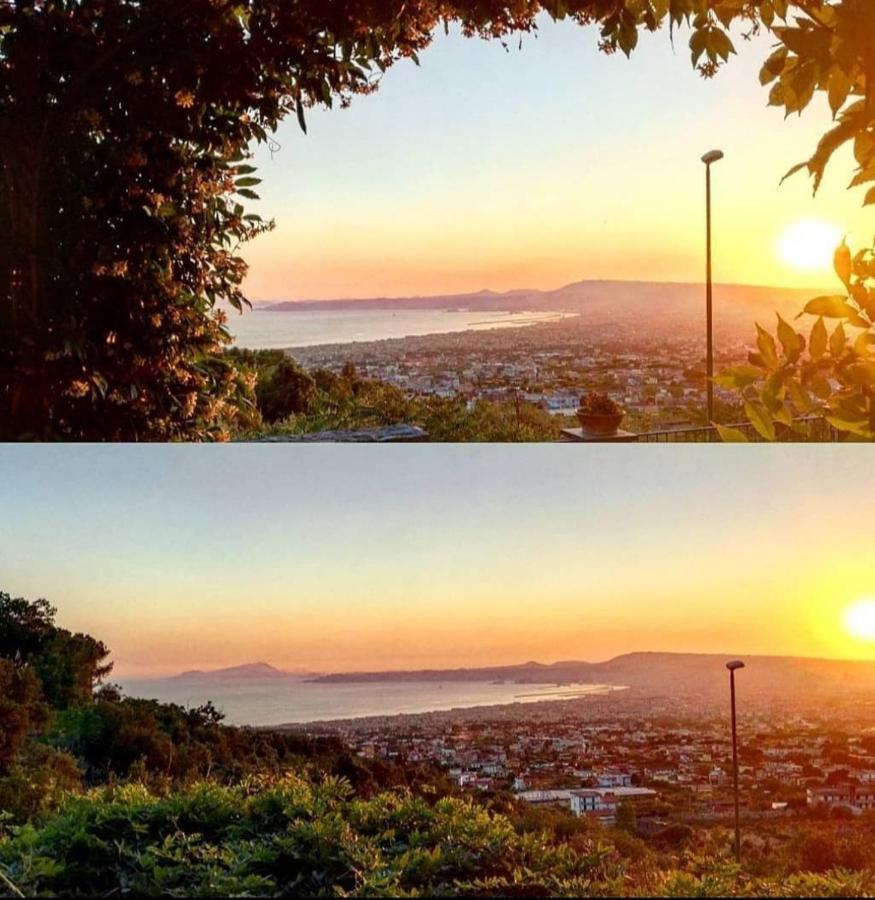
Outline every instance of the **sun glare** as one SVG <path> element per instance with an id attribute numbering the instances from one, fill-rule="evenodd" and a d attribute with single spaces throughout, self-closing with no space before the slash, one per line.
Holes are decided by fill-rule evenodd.
<path id="1" fill-rule="evenodd" d="M 843 619 L 845 628 L 850 635 L 859 640 L 875 643 L 875 598 L 863 598 L 853 603 L 845 610 Z"/>
<path id="2" fill-rule="evenodd" d="M 793 224 L 786 228 L 777 241 L 777 251 L 781 260 L 790 267 L 804 271 L 824 271 L 830 269 L 835 249 L 842 242 L 843 234 L 841 230 L 828 222 L 817 220 L 804 220 Z"/>

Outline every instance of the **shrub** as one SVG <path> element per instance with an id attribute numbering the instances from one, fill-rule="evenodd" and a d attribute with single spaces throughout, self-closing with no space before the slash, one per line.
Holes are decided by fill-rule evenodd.
<path id="1" fill-rule="evenodd" d="M 349 783 L 336 777 L 315 782 L 293 775 L 272 779 L 251 779 L 231 788 L 201 782 L 177 793 L 156 794 L 136 786 L 102 789 L 68 801 L 42 824 L 16 829 L 0 846 L 0 861 L 10 879 L 25 893 L 87 896 L 123 892 L 185 896 L 273 895 L 278 894 L 316 895 L 507 894 L 547 895 L 580 892 L 604 870 L 607 853 L 594 845 L 585 853 L 548 845 L 540 835 L 519 835 L 506 819 L 465 800 L 446 798 L 432 804 L 408 792 L 382 793 L 369 800 L 354 798 Z"/>

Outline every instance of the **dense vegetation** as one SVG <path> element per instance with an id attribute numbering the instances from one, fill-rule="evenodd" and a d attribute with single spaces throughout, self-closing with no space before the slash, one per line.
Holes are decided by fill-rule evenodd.
<path id="1" fill-rule="evenodd" d="M 244 209 L 259 181 L 247 159 L 253 144 L 265 142 L 289 113 L 305 128 L 308 107 L 349 103 L 355 95 L 375 91 L 386 67 L 427 47 L 437 29 L 457 21 L 465 34 L 497 39 L 535 29 L 539 14 L 597 25 L 602 51 L 632 53 L 641 31 L 688 26 L 692 63 L 707 78 L 736 51 L 728 30 L 736 23 L 742 35 L 768 28 L 777 45 L 762 70 L 771 103 L 790 113 L 803 111 L 818 94 L 828 98 L 836 124 L 805 164 L 817 185 L 834 150 L 851 142 L 857 163 L 856 185 L 869 185 L 875 178 L 875 110 L 869 101 L 875 10 L 870 0 L 478 0 L 297 0 L 0 0 L 0 328 L 0 438 L 134 439 L 223 438 L 250 410 L 247 379 L 219 354 L 229 339 L 217 301 L 242 308 L 245 267 L 238 248 L 271 226 Z"/>
<path id="2" fill-rule="evenodd" d="M 532 404 L 519 400 L 494 401 L 480 400 L 470 405 L 463 397 L 410 396 L 400 388 L 382 381 L 360 377 L 353 365 L 347 364 L 339 374 L 323 369 L 306 371 L 280 350 L 251 351 L 233 349 L 226 354 L 236 368 L 249 374 L 256 384 L 253 411 L 238 427 L 237 436 L 250 438 L 286 434 L 301 434 L 339 429 L 346 430 L 404 423 L 424 428 L 431 441 L 541 441 L 558 439 L 560 430 L 556 419 Z"/>
<path id="3" fill-rule="evenodd" d="M 340 741 L 226 727 L 211 704 L 195 709 L 128 698 L 101 683 L 109 673 L 106 648 L 96 639 L 59 628 L 50 604 L 0 595 L 0 895 L 110 896 L 116 894 L 191 896 L 413 896 L 594 896 L 873 896 L 875 885 L 871 848 L 875 842 L 875 816 L 809 815 L 801 824 L 788 821 L 746 827 L 744 867 L 732 863 L 727 829 L 669 825 L 644 840 L 637 836 L 634 812 L 625 809 L 614 829 L 571 816 L 566 810 L 527 808 L 504 791 L 460 798 L 439 772 L 403 763 L 389 764 L 353 756 Z"/>
<path id="4" fill-rule="evenodd" d="M 474 802 L 451 797 L 436 800 L 406 792 L 381 793 L 369 799 L 358 798 L 344 779 L 328 778 L 318 783 L 292 775 L 279 778 L 252 778 L 231 788 L 203 782 L 173 793 L 157 794 L 136 785 L 102 789 L 71 800 L 42 826 L 20 829 L 0 846 L 0 860 L 12 882 L 29 893 L 94 896 L 125 892 L 150 896 L 652 896 L 865 896 L 875 892 L 873 873 L 841 871 L 773 879 L 743 873 L 719 857 L 682 856 L 663 868 L 655 855 L 616 840 L 606 830 L 601 837 L 570 821 L 570 835 L 527 830 Z"/>
<path id="5" fill-rule="evenodd" d="M 123 696 L 115 686 L 100 684 L 111 671 L 106 646 L 87 635 L 73 634 L 55 625 L 55 610 L 45 600 L 29 601 L 0 593 L 0 809 L 18 823 L 57 806 L 66 791 L 133 779 L 163 789 L 209 778 L 230 784 L 255 773 L 279 775 L 290 768 L 345 777 L 358 791 L 368 794 L 386 785 L 416 785 L 423 781 L 446 790 L 436 773 L 413 767 L 390 766 L 378 761 L 365 762 L 349 753 L 342 743 L 332 738 L 307 739 L 296 735 L 227 727 L 212 704 L 191 708 Z"/>

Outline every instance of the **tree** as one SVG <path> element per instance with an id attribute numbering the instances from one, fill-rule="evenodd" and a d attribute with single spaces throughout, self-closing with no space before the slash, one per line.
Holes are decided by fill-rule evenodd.
<path id="1" fill-rule="evenodd" d="M 630 834 L 637 834 L 638 826 L 637 813 L 633 802 L 628 801 L 624 801 L 618 804 L 616 818 L 616 826 L 617 828 Z"/>
<path id="2" fill-rule="evenodd" d="M 429 43 L 436 28 L 456 20 L 466 35 L 493 38 L 534 30 L 539 13 L 599 26 L 602 51 L 632 53 L 640 30 L 689 25 L 692 63 L 708 78 L 736 51 L 727 30 L 736 22 L 749 32 L 769 28 L 779 44 L 763 71 L 763 81 L 775 81 L 769 101 L 791 113 L 805 109 L 817 91 L 827 94 L 838 122 L 806 164 L 817 184 L 834 149 L 853 140 L 859 167 L 855 184 L 875 180 L 875 112 L 865 97 L 873 66 L 873 8 L 869 0 L 514 0 L 297 0 L 0 0 L 0 366 L 0 436 L 125 439 L 222 438 L 250 403 L 253 383 L 218 352 L 229 340 L 219 300 L 239 310 L 247 304 L 241 286 L 246 267 L 237 248 L 271 226 L 243 208 L 259 182 L 246 158 L 252 143 L 265 142 L 284 116 L 294 114 L 304 129 L 307 107 L 348 103 L 354 95 L 376 90 L 382 72 L 400 57 L 413 57 Z"/>
<path id="3" fill-rule="evenodd" d="M 33 669 L 40 681 L 44 696 L 54 709 L 64 709 L 90 702 L 96 687 L 112 671 L 112 664 L 106 661 L 110 652 L 103 643 L 88 635 L 71 633 L 63 629 L 57 629 L 33 661 Z"/>
<path id="4" fill-rule="evenodd" d="M 17 757 L 26 738 L 45 724 L 48 718 L 48 710 L 42 699 L 38 681 L 33 673 L 19 669 L 6 659 L 0 659 L 0 775 L 5 775 L 10 765 Z"/>
<path id="5" fill-rule="evenodd" d="M 285 355 L 274 368 L 259 381 L 256 391 L 257 400 L 263 419 L 270 424 L 296 414 L 305 413 L 308 409 L 315 387 L 313 377 L 292 359 Z"/>
<path id="6" fill-rule="evenodd" d="M 112 669 L 112 664 L 106 662 L 109 652 L 103 643 L 88 635 L 71 633 L 54 625 L 56 610 L 43 599 L 28 601 L 23 598 L 12 598 L 8 593 L 0 592 L 0 661 L 5 660 L 17 669 L 30 671 L 38 679 L 41 692 L 47 703 L 54 709 L 63 709 L 90 701 L 95 687 Z"/>
<path id="7" fill-rule="evenodd" d="M 27 664 L 42 648 L 53 632 L 56 610 L 44 598 L 29 602 L 23 598 L 12 598 L 8 593 L 0 591 L 0 658 L 5 658 L 19 665 Z"/>
<path id="8" fill-rule="evenodd" d="M 828 870 L 837 864 L 837 856 L 835 843 L 828 836 L 821 834 L 809 834 L 804 838 L 799 849 L 799 864 L 804 870 L 821 873 Z"/>

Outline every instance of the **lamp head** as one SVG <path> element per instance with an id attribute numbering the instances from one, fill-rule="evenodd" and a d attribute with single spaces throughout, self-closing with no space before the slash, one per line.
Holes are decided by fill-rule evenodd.
<path id="1" fill-rule="evenodd" d="M 734 671 L 745 667 L 745 663 L 740 660 L 732 660 L 728 662 L 727 661 L 726 666 L 730 671 Z"/>
<path id="2" fill-rule="evenodd" d="M 702 158 L 702 162 L 709 166 L 714 163 L 724 158 L 724 153 L 719 150 L 712 150 L 704 155 Z"/>

